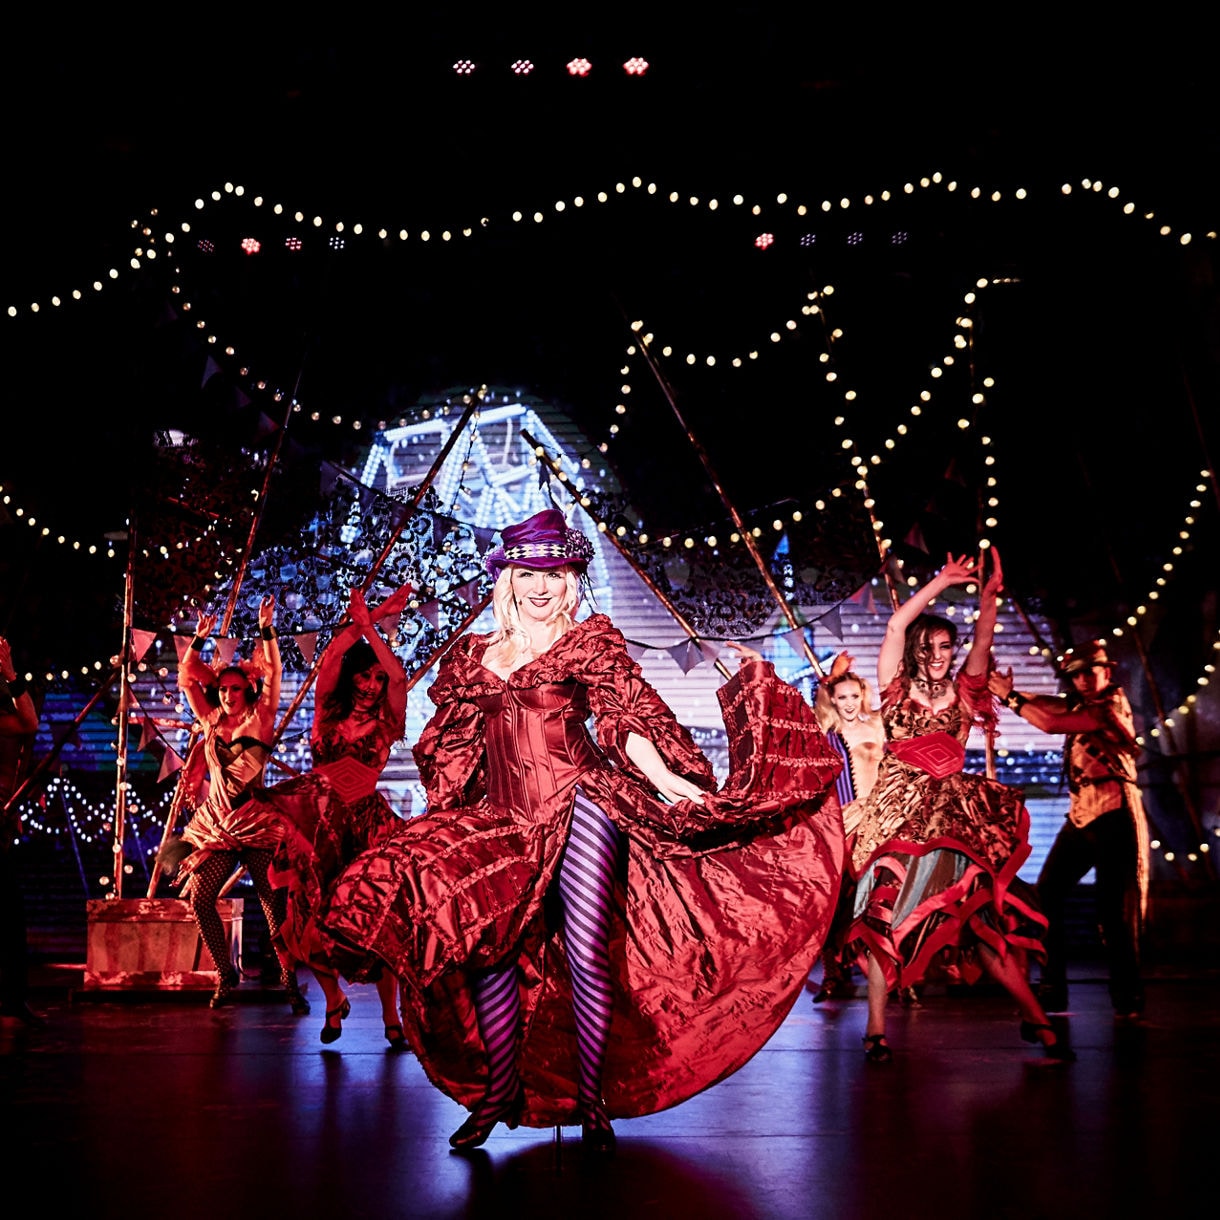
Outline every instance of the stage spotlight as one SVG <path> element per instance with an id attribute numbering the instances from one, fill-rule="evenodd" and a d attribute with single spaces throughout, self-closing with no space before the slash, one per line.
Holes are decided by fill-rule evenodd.
<path id="1" fill-rule="evenodd" d="M 302 247 L 302 239 L 295 236 L 290 236 L 285 239 L 284 244 L 286 249 L 293 252 L 299 251 Z"/>
<path id="2" fill-rule="evenodd" d="M 456 75 L 469 75 L 473 73 L 476 66 L 473 61 L 466 59 L 460 59 L 453 64 L 453 70 Z"/>
<path id="3" fill-rule="evenodd" d="M 853 246 L 860 245 L 863 240 L 863 234 L 858 231 L 848 234 L 846 241 L 848 245 Z"/>
<path id="4" fill-rule="evenodd" d="M 516 60 L 512 65 L 512 72 L 517 75 L 527 75 L 533 72 L 534 68 L 534 64 L 528 59 Z"/>
<path id="5" fill-rule="evenodd" d="M 328 240 L 328 245 L 333 250 L 342 250 L 345 246 L 345 239 L 339 236 L 331 236 Z"/>
<path id="6" fill-rule="evenodd" d="M 892 234 L 891 239 L 891 244 L 895 246 L 905 244 L 909 239 L 909 234 L 905 231 L 899 231 Z"/>
<path id="7" fill-rule="evenodd" d="M 643 76 L 647 71 L 650 66 L 647 61 L 640 57 L 634 57 L 623 63 L 623 68 L 626 74 L 636 76 Z"/>
<path id="8" fill-rule="evenodd" d="M 566 70 L 570 76 L 587 76 L 591 71 L 592 65 L 587 59 L 578 57 L 569 61 L 566 66 Z"/>
<path id="9" fill-rule="evenodd" d="M 254 255 L 261 251 L 261 242 L 257 239 L 253 237 L 245 237 L 241 243 L 241 247 L 247 255 Z"/>
<path id="10" fill-rule="evenodd" d="M 755 247 L 761 250 L 769 247 L 775 240 L 774 235 L 770 233 L 762 233 L 756 237 L 754 243 Z"/>
<path id="11" fill-rule="evenodd" d="M 197 240 L 197 249 L 204 254 L 210 254 L 214 253 L 214 243 L 210 240 L 205 238 Z"/>
<path id="12" fill-rule="evenodd" d="M 800 236 L 799 243 L 801 247 L 813 247 L 816 243 L 816 234 L 812 233 L 806 233 Z"/>

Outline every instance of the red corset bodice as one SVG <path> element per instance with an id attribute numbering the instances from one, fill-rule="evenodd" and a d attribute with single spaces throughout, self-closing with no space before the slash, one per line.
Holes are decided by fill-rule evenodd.
<path id="1" fill-rule="evenodd" d="M 488 797 L 493 806 L 513 812 L 530 821 L 544 808 L 547 798 L 572 786 L 588 769 L 604 765 L 604 758 L 585 727 L 590 711 L 586 688 L 576 681 L 525 687 L 503 684 L 499 690 L 479 696 L 476 700 L 485 717 Z"/>

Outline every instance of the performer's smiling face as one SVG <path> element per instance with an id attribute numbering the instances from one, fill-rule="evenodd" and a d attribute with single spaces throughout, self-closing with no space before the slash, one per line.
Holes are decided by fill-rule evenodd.
<path id="1" fill-rule="evenodd" d="M 861 686 L 856 682 L 848 678 L 834 685 L 832 692 L 832 701 L 841 718 L 845 721 L 854 721 L 859 715 L 862 696 Z"/>
<path id="2" fill-rule="evenodd" d="M 943 629 L 930 632 L 916 655 L 926 678 L 931 681 L 943 680 L 948 674 L 954 654 L 954 645 L 949 633 Z"/>
<path id="3" fill-rule="evenodd" d="M 562 605 L 566 591 L 565 569 L 534 569 L 523 567 L 514 567 L 512 575 L 512 589 L 518 611 L 523 619 L 541 623 L 549 622 L 558 612 Z"/>

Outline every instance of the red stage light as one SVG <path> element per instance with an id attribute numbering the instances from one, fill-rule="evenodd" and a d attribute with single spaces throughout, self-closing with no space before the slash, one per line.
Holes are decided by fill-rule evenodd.
<path id="1" fill-rule="evenodd" d="M 453 71 L 459 75 L 469 75 L 473 73 L 476 66 L 473 61 L 466 59 L 460 59 L 453 64 Z"/>
<path id="2" fill-rule="evenodd" d="M 640 57 L 633 57 L 623 64 L 624 71 L 629 75 L 643 76 L 647 71 L 649 66 L 647 61 Z"/>
<path id="3" fill-rule="evenodd" d="M 261 249 L 261 243 L 258 239 L 251 237 L 245 237 L 241 243 L 241 247 L 246 254 L 251 255 L 257 254 Z"/>
<path id="4" fill-rule="evenodd" d="M 197 247 L 200 252 L 207 254 L 213 253 L 215 248 L 213 243 L 210 239 L 202 238 L 197 241 Z"/>
<path id="5" fill-rule="evenodd" d="M 587 59 L 581 58 L 575 58 L 567 63 L 566 68 L 569 75 L 574 76 L 586 76 L 590 73 L 592 65 Z"/>
<path id="6" fill-rule="evenodd" d="M 756 237 L 754 243 L 757 249 L 766 249 L 773 243 L 775 239 L 773 234 L 769 233 L 762 233 Z"/>
<path id="7" fill-rule="evenodd" d="M 295 236 L 290 236 L 285 239 L 285 248 L 292 252 L 299 251 L 302 247 L 302 239 Z"/>
<path id="8" fill-rule="evenodd" d="M 521 75 L 529 75 L 534 69 L 534 64 L 527 59 L 515 61 L 512 65 L 512 70 L 514 74 Z"/>

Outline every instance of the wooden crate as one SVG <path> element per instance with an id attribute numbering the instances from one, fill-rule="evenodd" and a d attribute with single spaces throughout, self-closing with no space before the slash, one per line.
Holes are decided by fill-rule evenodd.
<path id="1" fill-rule="evenodd" d="M 135 990 L 139 989 L 214 990 L 219 975 L 185 899 L 109 899 L 87 900 L 87 927 L 85 989 Z M 220 899 L 217 904 L 234 966 L 241 969 L 243 899 Z"/>

